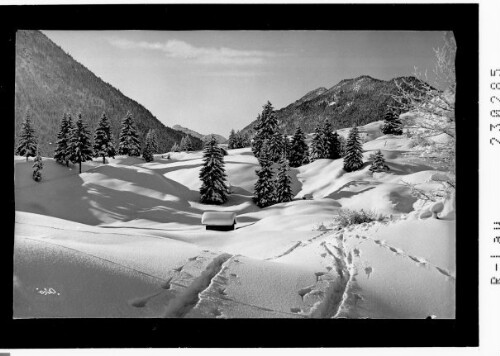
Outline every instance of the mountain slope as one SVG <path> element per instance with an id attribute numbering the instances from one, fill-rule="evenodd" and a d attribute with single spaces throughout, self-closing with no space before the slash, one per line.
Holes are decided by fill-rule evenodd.
<path id="1" fill-rule="evenodd" d="M 287 134 L 292 134 L 299 125 L 304 132 L 313 132 L 317 124 L 329 119 L 334 129 L 353 126 L 354 124 L 363 125 L 383 119 L 383 115 L 391 99 L 390 95 L 397 92 L 396 82 L 400 81 L 404 78 L 397 78 L 387 81 L 376 79 L 366 75 L 351 79 L 345 79 L 329 89 L 319 88 L 312 91 L 290 105 L 276 111 L 280 129 Z M 256 122 L 255 120 L 241 131 L 251 133 Z M 416 81 L 415 77 L 406 77 L 405 80 Z"/>
<path id="2" fill-rule="evenodd" d="M 178 131 L 180 131 L 190 135 L 194 137 L 196 137 L 202 140 L 202 141 L 206 138 L 212 136 L 216 137 L 217 142 L 221 144 L 227 142 L 226 138 L 222 136 L 217 134 L 213 134 L 203 135 L 195 131 L 180 125 L 174 125 L 172 128 Z"/>
<path id="3" fill-rule="evenodd" d="M 129 110 L 131 112 L 140 133 L 141 142 L 150 128 L 157 130 L 161 152 L 167 152 L 175 142 L 179 142 L 185 134 L 174 130 L 164 125 L 145 108 L 135 101 L 125 96 L 117 89 L 102 80 L 74 59 L 39 31 L 18 31 L 16 38 L 15 110 L 15 127 L 17 133 L 28 109 L 33 119 L 43 155 L 52 156 L 61 119 L 65 112 L 71 113 L 74 118 L 80 111 L 85 122 L 94 130 L 101 115 L 104 111 L 110 120 L 113 135 L 117 144 L 121 121 Z M 197 148 L 201 147 L 201 140 L 193 136 L 192 141 Z"/>

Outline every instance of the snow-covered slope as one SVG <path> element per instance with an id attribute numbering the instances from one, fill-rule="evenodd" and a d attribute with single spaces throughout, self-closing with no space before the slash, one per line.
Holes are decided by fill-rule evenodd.
<path id="1" fill-rule="evenodd" d="M 391 172 L 371 174 L 368 163 L 359 171 L 347 173 L 342 169 L 342 160 L 319 160 L 291 171 L 295 201 L 260 209 L 251 200 L 258 164 L 250 149 L 228 150 L 225 165 L 232 193 L 227 203 L 218 207 L 199 203 L 201 152 L 156 155 L 154 162 L 146 163 L 142 159 L 117 156 L 105 165 L 98 161 L 84 163 L 82 174 L 57 164 L 52 159 L 44 159 L 43 180 L 38 184 L 31 179 L 32 162 L 20 157 L 14 157 L 16 206 L 14 288 L 14 317 L 198 317 L 333 318 L 423 318 L 432 315 L 442 318 L 454 318 L 455 278 L 455 226 L 452 213 L 448 219 L 419 219 L 419 213 L 426 204 L 412 196 L 405 182 L 416 184 L 428 190 L 436 188 L 431 176 L 440 172 L 420 161 L 404 156 L 411 146 L 407 137 L 383 136 L 379 130 L 380 121 L 359 128 L 363 136 L 366 162 L 373 151 L 381 149 Z M 214 210 L 236 211 L 238 215 L 237 230 L 228 232 L 207 231 L 201 223 L 202 212 Z M 385 217 L 384 221 L 344 227 L 335 226 L 334 218 L 340 209 L 372 210 Z"/>

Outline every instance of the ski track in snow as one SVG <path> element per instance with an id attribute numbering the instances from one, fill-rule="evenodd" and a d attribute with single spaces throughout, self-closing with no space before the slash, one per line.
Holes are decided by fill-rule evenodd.
<path id="1" fill-rule="evenodd" d="M 443 275 L 450 280 L 454 281 L 457 279 L 451 273 L 444 268 L 435 265 L 431 263 L 424 258 L 411 255 L 399 248 L 397 248 L 387 244 L 385 241 L 379 239 L 375 239 L 365 236 L 360 236 L 356 235 L 356 238 L 361 238 L 364 240 L 369 240 L 381 247 L 387 249 L 393 253 L 397 255 L 408 259 L 420 266 L 429 267 L 434 269 Z M 358 254 L 362 250 L 358 249 Z"/>
<path id="2" fill-rule="evenodd" d="M 191 282 L 191 284 L 182 291 L 172 300 L 167 304 L 164 317 L 183 317 L 193 309 L 198 303 L 200 299 L 200 294 L 210 286 L 214 278 L 220 273 L 223 268 L 224 263 L 234 256 L 232 255 L 224 253 L 217 256 L 212 260 L 201 274 Z M 189 259 L 190 261 L 194 261 L 193 259 Z"/>
<path id="3" fill-rule="evenodd" d="M 297 248 L 304 245 L 303 244 L 301 241 L 298 241 L 291 247 L 287 250 L 281 254 L 273 257 L 267 258 L 264 260 L 272 260 L 277 259 L 289 254 L 295 250 Z"/>
<path id="4" fill-rule="evenodd" d="M 234 273 L 229 273 L 231 263 L 241 263 L 237 256 L 241 255 L 234 255 L 224 262 L 220 270 L 212 279 L 210 284 L 206 289 L 199 293 L 199 302 L 192 308 L 195 310 L 199 307 L 202 309 L 192 315 L 186 315 L 188 316 L 200 317 L 200 312 L 205 316 L 207 312 L 212 316 L 218 318 L 225 318 L 222 308 L 224 301 L 229 302 L 233 304 L 245 306 L 269 313 L 283 314 L 284 316 L 305 317 L 291 312 L 291 313 L 245 302 L 231 298 L 226 292 L 227 284 L 231 278 L 238 278 L 238 275 Z"/>
<path id="5" fill-rule="evenodd" d="M 330 230 L 325 230 L 327 231 L 322 231 L 320 234 L 316 235 L 309 239 L 305 241 L 298 241 L 288 249 L 284 252 L 276 256 L 267 258 L 264 260 L 274 260 L 280 258 L 289 254 L 299 247 L 303 247 L 308 245 L 314 241 L 315 240 L 327 234 L 333 232 Z"/>

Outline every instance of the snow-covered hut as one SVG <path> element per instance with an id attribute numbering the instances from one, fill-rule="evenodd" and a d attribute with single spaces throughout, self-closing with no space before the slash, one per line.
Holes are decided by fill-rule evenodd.
<path id="1" fill-rule="evenodd" d="M 216 211 L 210 212 L 204 212 L 202 216 L 201 223 L 206 226 L 206 230 L 234 230 L 236 222 L 236 213 L 232 212 Z"/>

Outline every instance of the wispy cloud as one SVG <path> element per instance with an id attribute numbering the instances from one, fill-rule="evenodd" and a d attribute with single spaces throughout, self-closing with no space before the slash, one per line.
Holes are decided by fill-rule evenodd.
<path id="1" fill-rule="evenodd" d="M 240 50 L 223 47 L 218 48 L 212 47 L 196 47 L 186 42 L 178 40 L 169 40 L 163 43 L 158 42 L 138 41 L 133 41 L 126 39 L 114 38 L 110 38 L 109 41 L 113 46 L 123 49 L 135 49 L 139 48 L 143 49 L 163 52 L 168 57 L 189 60 L 204 64 L 211 64 L 254 65 L 263 63 L 266 58 L 275 57 L 275 53 L 266 51 L 248 50 Z"/>
<path id="2" fill-rule="evenodd" d="M 244 77 L 248 78 L 261 76 L 266 75 L 272 75 L 272 73 L 260 71 L 237 70 L 224 70 L 220 71 L 215 71 L 203 72 L 199 74 L 200 76 L 209 77 Z"/>

